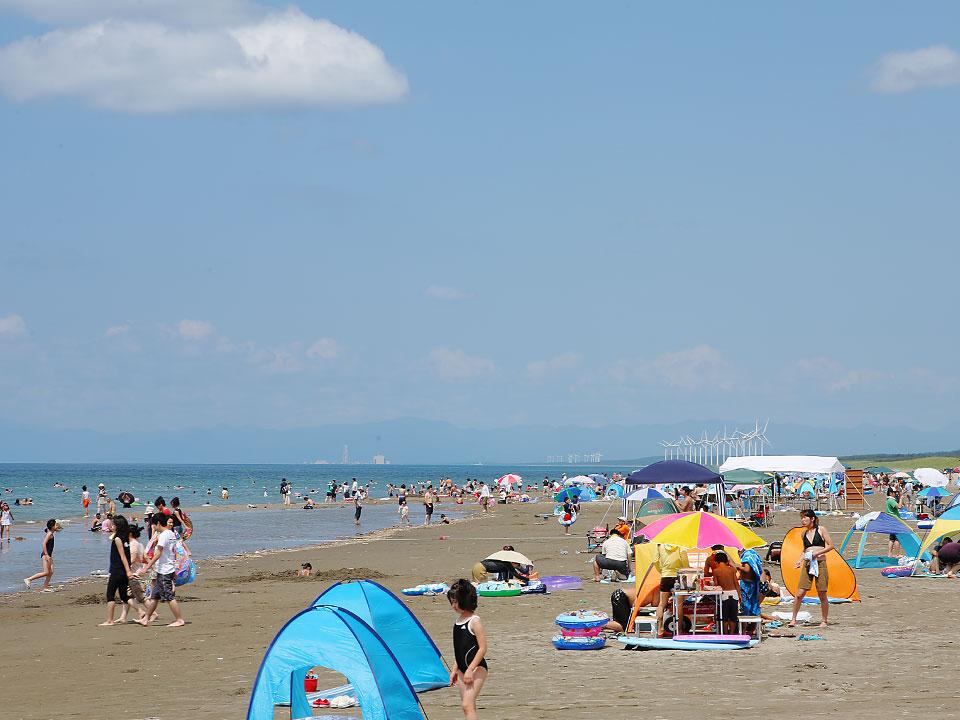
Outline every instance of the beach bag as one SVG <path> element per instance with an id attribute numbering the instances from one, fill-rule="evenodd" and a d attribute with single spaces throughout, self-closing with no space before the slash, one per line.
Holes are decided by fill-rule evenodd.
<path id="1" fill-rule="evenodd" d="M 196 562 L 191 559 L 189 559 L 187 563 L 175 573 L 174 580 L 174 585 L 178 587 L 192 583 L 195 579 L 196 575 Z"/>

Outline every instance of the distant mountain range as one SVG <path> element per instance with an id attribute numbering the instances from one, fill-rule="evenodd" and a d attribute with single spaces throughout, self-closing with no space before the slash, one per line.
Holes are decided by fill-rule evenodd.
<path id="1" fill-rule="evenodd" d="M 631 464 L 662 456 L 661 440 L 675 439 L 683 434 L 699 435 L 704 428 L 723 428 L 724 422 L 693 422 L 664 425 L 613 425 L 599 428 L 570 426 L 527 426 L 487 429 L 463 428 L 444 422 L 415 419 L 400 419 L 380 422 L 286 429 L 227 428 L 145 432 L 106 433 L 88 430 L 55 430 L 0 426 L 0 462 L 136 462 L 179 463 L 261 463 L 340 462 L 345 444 L 352 461 L 372 462 L 374 454 L 382 454 L 393 464 L 545 463 L 548 457 L 601 452 L 604 464 L 619 461 Z M 912 428 L 863 425 L 851 428 L 816 427 L 778 422 L 773 420 L 766 434 L 773 443 L 767 454 L 861 455 L 919 453 L 931 448 L 960 446 L 960 427 L 925 432 Z M 732 429 L 737 423 L 733 420 L 725 425 Z"/>

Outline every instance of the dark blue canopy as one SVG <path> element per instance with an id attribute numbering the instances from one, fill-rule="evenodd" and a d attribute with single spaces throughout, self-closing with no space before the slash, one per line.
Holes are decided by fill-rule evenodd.
<path id="1" fill-rule="evenodd" d="M 642 469 L 632 472 L 626 479 L 626 485 L 681 484 L 716 484 L 722 481 L 721 476 L 703 465 L 679 459 L 671 459 L 654 463 Z"/>

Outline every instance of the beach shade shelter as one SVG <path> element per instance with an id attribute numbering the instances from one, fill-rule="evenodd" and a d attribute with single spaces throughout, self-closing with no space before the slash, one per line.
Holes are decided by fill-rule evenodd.
<path id="1" fill-rule="evenodd" d="M 596 485 L 596 481 L 591 477 L 584 475 L 579 475 L 566 479 L 563 484 L 566 486 Z"/>
<path id="2" fill-rule="evenodd" d="M 914 478 L 926 487 L 938 487 L 943 488 L 947 487 L 949 481 L 948 477 L 939 471 L 933 468 L 920 468 L 914 471 Z"/>
<path id="3" fill-rule="evenodd" d="M 613 483 L 608 486 L 606 492 L 606 496 L 609 498 L 615 497 L 619 498 L 623 498 L 625 494 L 624 486 L 619 483 Z"/>
<path id="4" fill-rule="evenodd" d="M 717 544 L 735 548 L 739 550 L 762 546 L 767 543 L 751 530 L 728 518 L 703 511 L 696 511 L 669 515 L 643 528 L 642 533 L 653 543 L 674 545 L 688 549 L 707 548 Z"/>
<path id="5" fill-rule="evenodd" d="M 744 456 L 727 458 L 718 470 L 725 474 L 736 469 L 747 469 L 760 472 L 781 473 L 796 473 L 810 475 L 831 475 L 835 473 L 843 475 L 845 471 L 844 467 L 836 457 L 826 456 L 786 456 L 766 455 L 764 456 Z M 776 485 L 774 485 L 775 494 L 776 496 Z"/>
<path id="6" fill-rule="evenodd" d="M 282 627 L 268 648 L 255 679 L 246 720 L 274 720 L 275 706 L 290 705 L 292 718 L 312 717 L 312 711 L 304 687 L 305 674 L 313 667 L 326 667 L 345 676 L 353 689 L 365 720 L 425 720 L 416 693 L 394 654 L 372 627 L 357 615 L 343 608 L 323 605 L 308 608 L 298 613 Z"/>
<path id="7" fill-rule="evenodd" d="M 621 497 L 621 508 L 623 517 L 632 518 L 631 514 L 648 499 L 668 499 L 667 494 L 650 486 L 643 486 Z M 675 509 L 672 513 L 678 512 Z"/>
<path id="8" fill-rule="evenodd" d="M 945 536 L 949 535 L 952 536 L 960 534 L 960 518 L 945 518 L 942 516 L 935 521 L 933 526 L 928 533 L 920 548 L 920 552 L 925 552 L 938 541 Z"/>
<path id="9" fill-rule="evenodd" d="M 873 511 L 866 514 L 857 519 L 844 538 L 839 549 L 841 557 L 856 533 L 861 533 L 856 555 L 852 562 L 853 568 L 881 568 L 897 564 L 898 558 L 879 555 L 864 555 L 864 551 L 869 535 L 875 533 L 885 536 L 894 535 L 906 554 L 917 558 L 921 543 L 919 536 L 901 519 L 885 512 Z"/>
<path id="10" fill-rule="evenodd" d="M 960 520 L 960 504 L 955 502 L 942 512 L 939 517 L 941 519 L 955 519 Z M 960 497 L 959 493 L 957 497 Z"/>
<path id="11" fill-rule="evenodd" d="M 835 548 L 827 553 L 826 558 L 828 573 L 828 585 L 827 592 L 828 598 L 840 600 L 860 601 L 855 574 L 853 570 Z M 796 565 L 804 553 L 803 542 L 803 527 L 796 527 L 789 530 L 785 536 L 781 547 L 780 568 L 786 590 L 793 596 L 797 595 L 801 569 Z"/>
<path id="12" fill-rule="evenodd" d="M 352 612 L 373 628 L 391 650 L 411 684 L 418 693 L 448 686 L 449 674 L 438 648 L 418 620 L 399 598 L 380 584 L 370 580 L 356 580 L 336 583 L 317 597 L 312 606 L 335 606 Z"/>
<path id="13" fill-rule="evenodd" d="M 723 474 L 724 483 L 728 486 L 759 486 L 772 485 L 773 481 L 773 477 L 769 474 L 763 472 L 742 468 L 729 471 Z"/>
<path id="14" fill-rule="evenodd" d="M 678 459 L 670 459 L 657 462 L 630 473 L 626 480 L 626 486 L 640 485 L 681 484 L 685 485 L 706 484 L 717 484 L 723 482 L 722 478 L 719 474 L 700 464 Z"/>

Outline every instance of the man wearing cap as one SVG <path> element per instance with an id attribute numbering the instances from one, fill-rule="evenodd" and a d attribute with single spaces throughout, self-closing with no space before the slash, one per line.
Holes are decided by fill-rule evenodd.
<path id="1" fill-rule="evenodd" d="M 631 529 L 628 521 L 625 516 L 617 516 L 617 523 L 612 530 L 620 535 L 629 542 Z"/>

